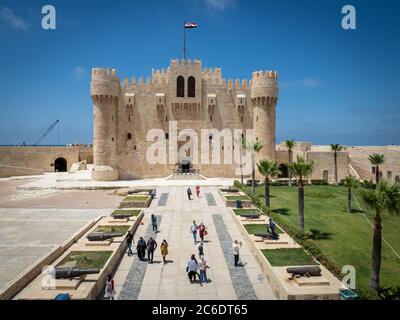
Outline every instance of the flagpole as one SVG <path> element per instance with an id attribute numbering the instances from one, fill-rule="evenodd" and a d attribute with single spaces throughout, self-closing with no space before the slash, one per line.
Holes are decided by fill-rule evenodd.
<path id="1" fill-rule="evenodd" d="M 184 20 L 184 60 L 186 60 L 186 29 L 185 25 L 186 23 Z"/>

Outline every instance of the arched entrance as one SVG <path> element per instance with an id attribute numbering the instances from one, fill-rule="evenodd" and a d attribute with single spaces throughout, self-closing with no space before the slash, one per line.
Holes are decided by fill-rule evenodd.
<path id="1" fill-rule="evenodd" d="M 283 163 L 279 165 L 279 169 L 281 173 L 280 174 L 278 177 L 279 178 L 288 178 L 288 166 L 285 164 Z"/>
<path id="2" fill-rule="evenodd" d="M 327 170 L 324 170 L 323 173 L 323 178 L 322 176 L 323 180 L 323 181 L 328 182 L 329 176 L 329 174 Z"/>
<path id="3" fill-rule="evenodd" d="M 67 160 L 61 157 L 59 158 L 57 158 L 54 163 L 55 172 L 66 172 L 67 170 Z"/>
<path id="4" fill-rule="evenodd" d="M 189 173 L 191 168 L 191 164 L 189 160 L 188 159 L 184 159 L 182 160 L 181 160 L 180 164 L 180 168 L 182 171 L 182 173 Z"/>

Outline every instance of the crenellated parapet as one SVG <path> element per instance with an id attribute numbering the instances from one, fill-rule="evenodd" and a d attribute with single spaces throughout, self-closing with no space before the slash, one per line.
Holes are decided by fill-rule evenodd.
<path id="1" fill-rule="evenodd" d="M 119 78 L 116 73 L 116 70 L 111 68 L 92 68 L 92 76 L 90 88 L 90 92 L 92 99 L 94 103 L 99 102 L 110 103 L 118 101 L 120 85 Z"/>
<path id="2" fill-rule="evenodd" d="M 266 106 L 276 105 L 278 98 L 279 93 L 278 84 L 278 75 L 276 71 L 266 70 L 268 71 L 259 71 L 253 72 L 252 76 L 251 87 L 251 97 L 253 105 Z"/>

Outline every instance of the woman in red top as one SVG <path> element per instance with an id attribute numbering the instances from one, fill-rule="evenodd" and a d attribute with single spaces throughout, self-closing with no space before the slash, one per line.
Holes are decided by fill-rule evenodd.
<path id="1" fill-rule="evenodd" d="M 204 224 L 201 222 L 199 226 L 198 225 L 199 235 L 201 239 L 201 241 L 204 241 L 204 237 L 206 233 L 206 229 Z"/>
<path id="2" fill-rule="evenodd" d="M 200 195 L 200 188 L 198 184 L 195 188 L 197 196 L 198 198 Z"/>

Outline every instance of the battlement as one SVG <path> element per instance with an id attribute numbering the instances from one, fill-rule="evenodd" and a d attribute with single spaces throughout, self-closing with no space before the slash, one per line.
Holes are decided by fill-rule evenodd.
<path id="1" fill-rule="evenodd" d="M 117 80 L 118 78 L 116 71 L 116 69 L 112 68 L 98 68 L 98 67 L 92 69 L 92 79 L 99 78 L 113 80 Z"/>
<path id="2" fill-rule="evenodd" d="M 116 73 L 116 70 L 112 68 L 93 68 L 92 70 L 91 93 L 92 98 L 99 96 L 112 97 L 118 97 L 119 87 L 119 79 Z"/>
<path id="3" fill-rule="evenodd" d="M 180 59 L 172 59 L 170 63 L 170 67 L 173 68 L 184 67 L 197 69 L 201 69 L 201 61 L 196 59 L 192 61 L 191 59 L 183 60 L 185 59 L 178 60 Z"/>
<path id="4" fill-rule="evenodd" d="M 277 71 L 269 70 L 265 70 L 261 71 L 256 71 L 252 73 L 252 76 L 254 80 L 267 77 L 267 78 L 276 79 L 278 78 L 278 74 Z"/>

